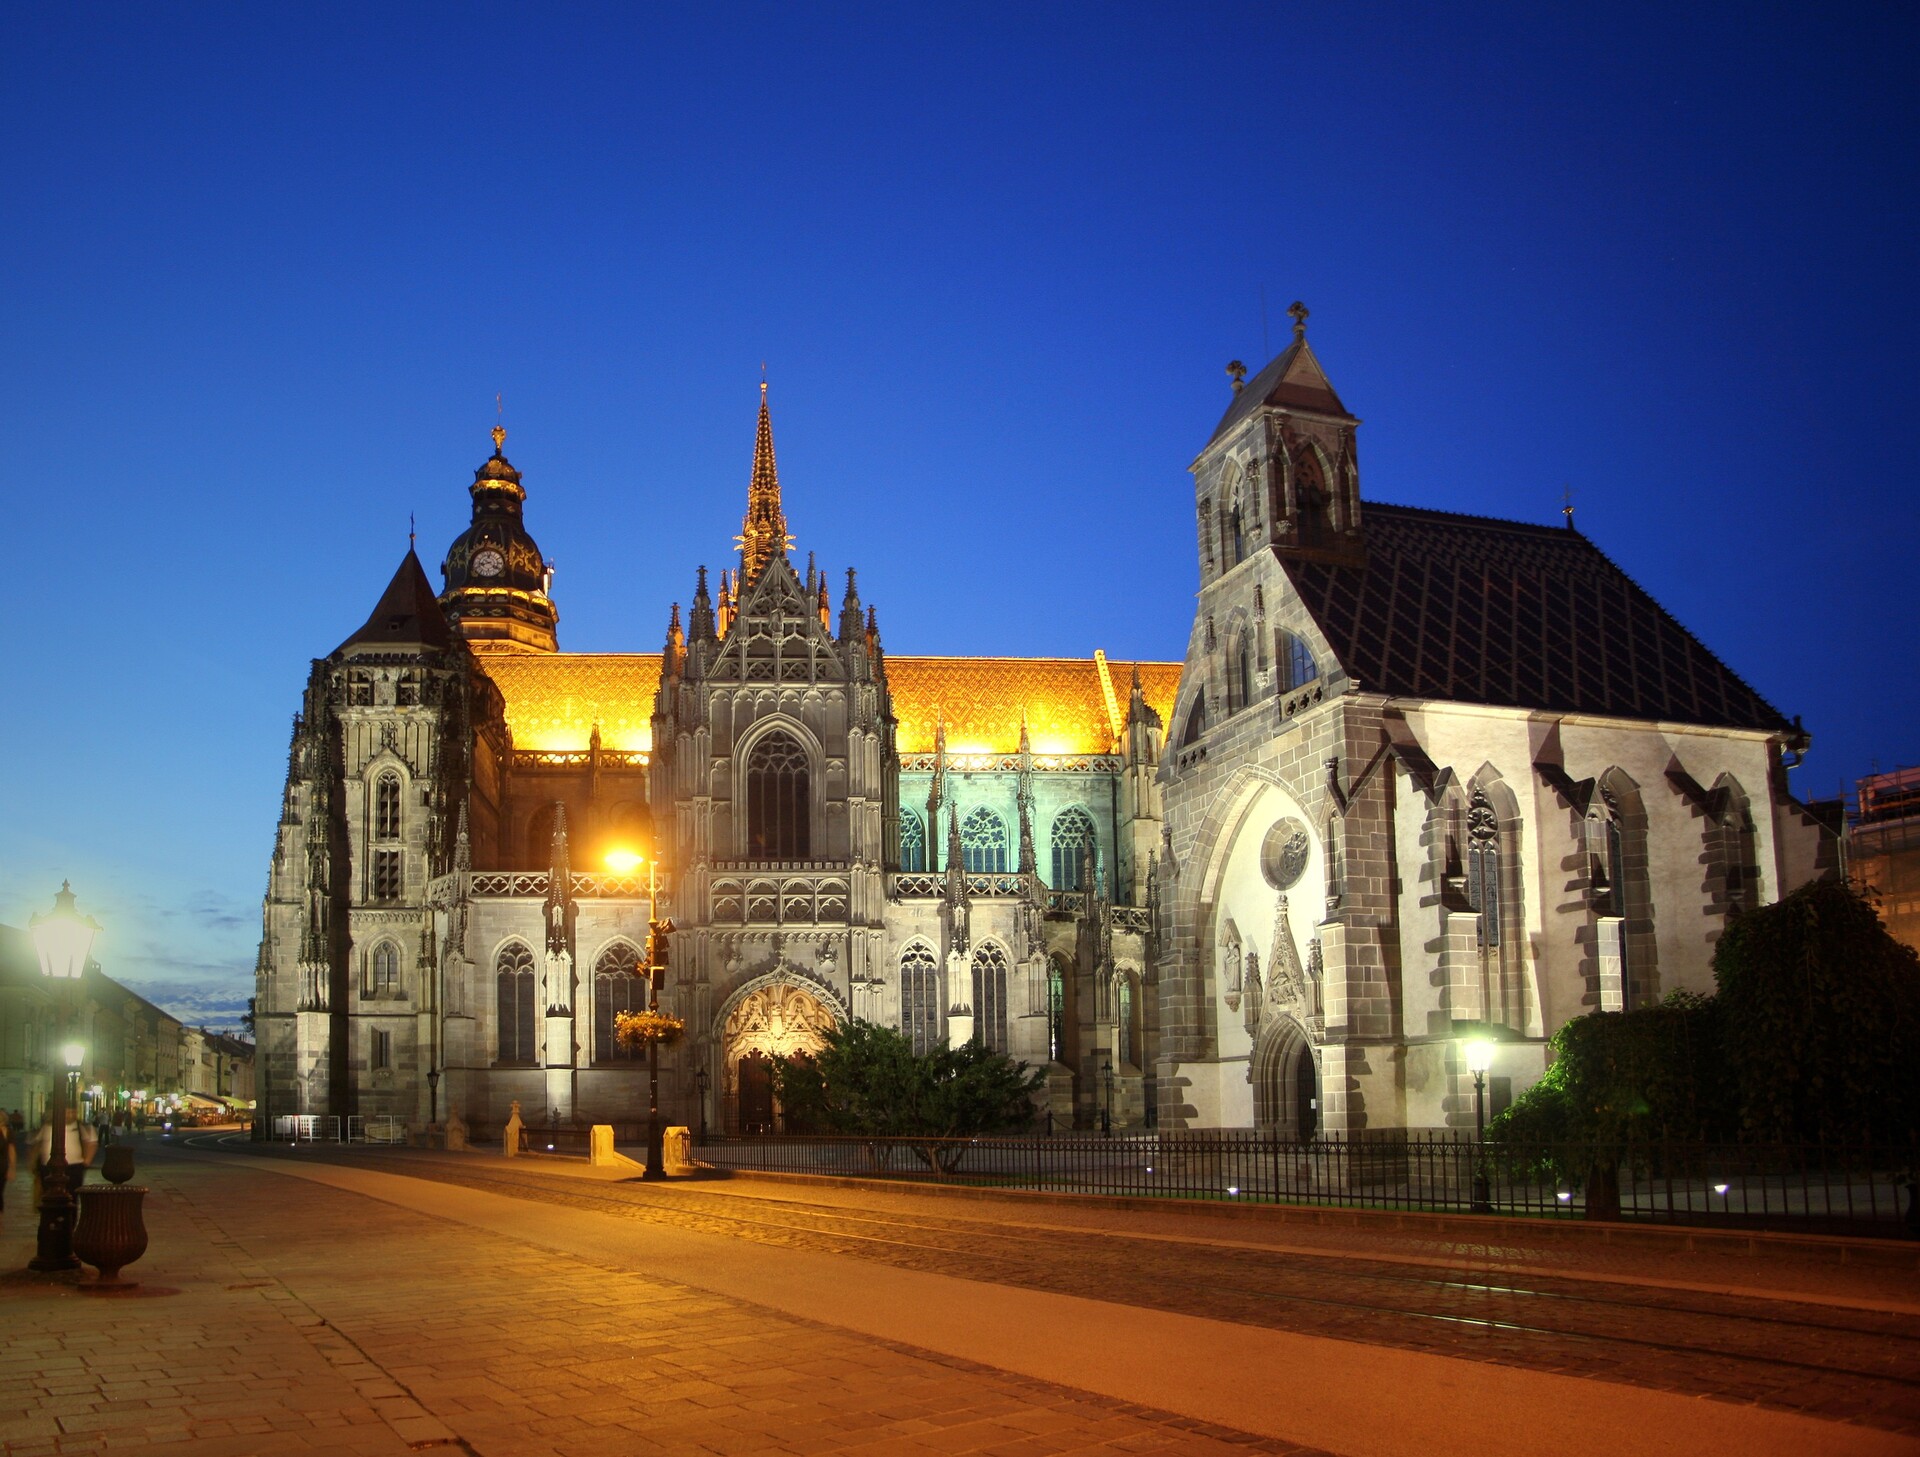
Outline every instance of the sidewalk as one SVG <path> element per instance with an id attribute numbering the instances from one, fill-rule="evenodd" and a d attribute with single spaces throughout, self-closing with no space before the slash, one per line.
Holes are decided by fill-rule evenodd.
<path id="1" fill-rule="evenodd" d="M 139 1175 L 148 1188 L 149 1255 L 126 1272 L 147 1294 L 102 1298 L 11 1274 L 0 1278 L 0 1449 L 13 1457 L 112 1451 L 222 1457 L 285 1453 L 393 1454 L 442 1448 L 494 1457 L 760 1452 L 901 1454 L 1308 1453 L 1296 1443 L 1260 1439 L 792 1317 L 604 1263 L 589 1250 L 570 1256 L 283 1174 L 250 1159 L 151 1160 Z M 31 1254 L 34 1225 L 17 1180 L 0 1231 L 0 1267 L 19 1272 Z M 522 1231 L 545 1220 L 549 1210 L 504 1200 Z"/>

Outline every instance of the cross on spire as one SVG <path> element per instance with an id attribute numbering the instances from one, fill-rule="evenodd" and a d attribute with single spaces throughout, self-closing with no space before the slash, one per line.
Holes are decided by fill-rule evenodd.
<path id="1" fill-rule="evenodd" d="M 1573 494 L 1570 487 L 1563 488 L 1563 498 L 1562 511 L 1567 529 L 1574 530 L 1574 519 Z"/>
<path id="2" fill-rule="evenodd" d="M 1306 321 L 1310 312 L 1303 302 L 1296 300 L 1287 310 L 1288 315 L 1293 321 L 1293 331 L 1296 339 L 1304 339 L 1306 331 Z"/>

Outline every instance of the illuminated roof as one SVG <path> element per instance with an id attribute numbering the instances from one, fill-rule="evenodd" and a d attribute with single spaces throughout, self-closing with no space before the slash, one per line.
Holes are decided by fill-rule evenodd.
<path id="1" fill-rule="evenodd" d="M 948 749 L 956 754 L 1017 751 L 1023 710 L 1034 751 L 1043 754 L 1105 753 L 1116 740 L 1097 659 L 943 658 L 887 656 L 887 673 L 899 725 L 898 750 L 905 755 L 932 751 L 936 721 L 945 718 Z M 660 654 L 501 653 L 484 655 L 481 665 L 503 693 L 515 748 L 546 751 L 585 750 L 593 724 L 599 723 L 604 748 L 641 752 L 651 749 L 651 718 L 661 665 Z M 1164 723 L 1169 721 L 1182 667 L 1176 663 L 1139 663 L 1144 695 Z M 1134 663 L 1108 662 L 1107 679 L 1119 715 L 1124 719 Z"/>
<path id="2" fill-rule="evenodd" d="M 1017 750 L 1023 710 L 1036 754 L 1105 753 L 1113 748 L 1116 736 L 1096 659 L 889 657 L 885 660 L 898 726 L 898 748 L 902 755 L 932 751 L 937 720 L 945 719 L 947 749 L 956 755 Z M 1168 721 L 1182 665 L 1167 663 L 1141 663 L 1144 697 Z M 1129 699 L 1132 663 L 1108 663 L 1108 680 L 1122 722 Z"/>
<path id="3" fill-rule="evenodd" d="M 651 749 L 651 720 L 661 667 L 660 654 L 492 653 L 480 657 L 481 665 L 505 697 L 507 718 L 516 749 L 550 751 L 585 750 L 594 723 L 600 724 L 603 748 L 641 752 Z"/>

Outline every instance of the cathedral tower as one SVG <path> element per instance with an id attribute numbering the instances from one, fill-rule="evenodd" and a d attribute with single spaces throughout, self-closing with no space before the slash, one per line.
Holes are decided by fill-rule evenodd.
<path id="1" fill-rule="evenodd" d="M 414 1122 L 429 1117 L 427 1077 L 444 1065 L 439 1033 L 440 961 L 427 888 L 452 868 L 469 819 L 483 841 L 496 835 L 492 803 L 471 788 L 475 776 L 492 783 L 507 749 L 500 696 L 449 624 L 415 553 L 410 548 L 366 622 L 326 658 L 314 660 L 294 734 L 268 890 L 257 970 L 262 1114 L 391 1115 Z"/>
<path id="2" fill-rule="evenodd" d="M 506 431 L 498 425 L 493 429 L 494 453 L 476 472 L 471 488 L 472 514 L 470 527 L 452 541 L 441 569 L 446 588 L 439 599 L 456 631 L 480 652 L 556 652 L 558 614 L 550 596 L 553 567 L 525 527 L 523 516 L 525 496 L 521 475 L 502 454 Z"/>

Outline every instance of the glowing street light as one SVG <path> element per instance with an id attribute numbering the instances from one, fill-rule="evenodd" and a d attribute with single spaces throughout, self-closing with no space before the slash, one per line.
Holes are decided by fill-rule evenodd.
<path id="1" fill-rule="evenodd" d="M 66 1152 L 67 1078 L 55 1078 L 51 1103 L 48 1155 L 42 1181 L 42 1195 L 36 1252 L 28 1268 L 43 1272 L 64 1271 L 79 1267 L 71 1246 L 75 1203 L 69 1180 Z M 63 1031 L 71 1025 L 73 990 L 83 977 L 92 945 L 100 926 L 92 917 L 79 914 L 69 882 L 64 881 L 51 912 L 33 914 L 28 925 L 45 976 L 53 982 L 58 993 Z M 63 1059 L 76 1079 L 85 1048 L 71 1042 L 63 1048 Z"/>

